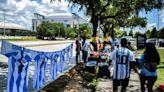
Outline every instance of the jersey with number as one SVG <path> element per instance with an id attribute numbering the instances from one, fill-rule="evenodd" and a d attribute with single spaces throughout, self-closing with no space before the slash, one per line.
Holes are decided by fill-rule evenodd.
<path id="1" fill-rule="evenodd" d="M 114 67 L 113 74 L 113 79 L 119 79 L 117 80 L 128 78 L 130 77 L 130 61 L 134 61 L 134 58 L 133 54 L 129 49 L 121 47 L 122 48 L 115 49 L 112 53 L 110 57 L 110 58 L 113 62 Z"/>

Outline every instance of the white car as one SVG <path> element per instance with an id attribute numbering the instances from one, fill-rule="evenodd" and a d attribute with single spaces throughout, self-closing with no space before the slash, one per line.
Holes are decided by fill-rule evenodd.
<path id="1" fill-rule="evenodd" d="M 145 42 L 147 43 L 151 43 L 158 46 L 159 41 L 158 38 L 153 38 L 149 39 Z"/>
<path id="2" fill-rule="evenodd" d="M 164 47 L 164 39 L 159 39 L 159 47 Z"/>

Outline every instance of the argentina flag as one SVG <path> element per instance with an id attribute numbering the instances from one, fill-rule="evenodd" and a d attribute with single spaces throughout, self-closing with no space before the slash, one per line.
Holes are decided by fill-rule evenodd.
<path id="1" fill-rule="evenodd" d="M 70 62 L 69 57 L 69 48 L 68 46 L 65 50 L 66 54 L 65 55 L 65 60 L 68 64 Z"/>
<path id="2" fill-rule="evenodd" d="M 50 80 L 55 80 L 57 77 L 58 72 L 63 72 L 65 67 L 64 68 L 65 61 L 70 61 L 72 57 L 73 43 L 62 50 L 53 52 L 43 52 L 27 49 L 23 47 L 12 44 L 5 41 L 2 41 L 2 54 L 6 55 L 8 58 L 8 75 L 7 92 L 26 92 L 30 89 L 37 91 L 42 88 L 46 84 L 49 79 L 48 78 L 52 79 Z M 31 81 L 33 85 L 32 84 L 30 88 Z M 32 77 L 34 78 L 31 79 L 31 76 Z M 48 72 L 45 71 L 47 70 Z M 48 77 L 47 75 L 48 73 Z M 29 82 L 29 86 L 28 84 Z M 30 79 L 29 77 L 30 76 Z"/>
<path id="3" fill-rule="evenodd" d="M 7 88 L 7 92 L 27 92 L 28 82 L 28 75 L 29 63 L 31 60 L 29 56 L 24 53 L 24 48 L 16 45 L 14 45 L 5 41 L 2 41 L 2 52 L 0 52 L 8 57 L 8 77 Z"/>
<path id="4" fill-rule="evenodd" d="M 72 43 L 69 47 L 69 61 L 73 60 L 72 59 L 73 53 L 73 45 Z"/>
<path id="5" fill-rule="evenodd" d="M 61 74 L 64 70 L 64 59 L 65 51 L 63 50 L 61 50 L 59 56 L 60 54 L 60 61 L 58 65 L 59 65 L 59 72 L 61 72 Z"/>
<path id="6" fill-rule="evenodd" d="M 53 53 L 53 55 L 51 56 L 51 60 L 50 73 L 50 78 L 51 80 L 55 80 L 57 77 L 57 65 L 58 59 L 59 57 L 58 52 L 57 52 Z"/>
<path id="7" fill-rule="evenodd" d="M 8 92 L 27 92 L 28 84 L 28 77 L 29 63 L 31 60 L 29 56 L 27 55 L 22 55 L 24 56 L 20 58 L 19 54 L 21 53 L 18 52 L 14 52 L 12 53 L 7 54 L 8 58 L 9 56 L 9 61 L 8 76 L 8 89 L 7 87 Z"/>
<path id="8" fill-rule="evenodd" d="M 46 78 L 44 77 L 46 77 L 45 72 L 46 74 L 46 67 L 48 60 L 45 55 L 44 52 L 38 52 L 37 56 L 34 58 L 35 62 L 35 68 L 33 80 L 33 88 L 37 89 L 38 90 L 44 86 L 44 83 Z"/>

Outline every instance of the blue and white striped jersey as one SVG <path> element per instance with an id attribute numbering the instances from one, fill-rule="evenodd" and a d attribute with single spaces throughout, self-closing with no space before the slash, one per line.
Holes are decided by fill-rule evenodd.
<path id="1" fill-rule="evenodd" d="M 132 51 L 131 51 L 128 49 L 123 47 L 119 47 L 121 48 L 116 49 L 111 53 L 110 58 L 112 60 L 114 68 L 113 73 L 113 79 L 119 79 L 117 80 L 128 78 L 130 77 L 130 61 L 134 61 L 134 57 Z"/>

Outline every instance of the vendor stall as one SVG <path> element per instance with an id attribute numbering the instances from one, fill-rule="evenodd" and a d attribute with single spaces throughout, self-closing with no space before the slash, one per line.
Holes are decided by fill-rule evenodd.
<path id="1" fill-rule="evenodd" d="M 109 65 L 110 67 L 109 59 L 109 55 L 110 57 L 111 50 L 110 46 L 106 46 L 104 49 L 98 52 L 90 52 L 88 59 L 88 62 L 86 64 L 86 68 L 88 72 L 93 73 L 97 73 L 98 77 L 102 77 L 106 76 L 106 77 L 110 78 Z"/>

